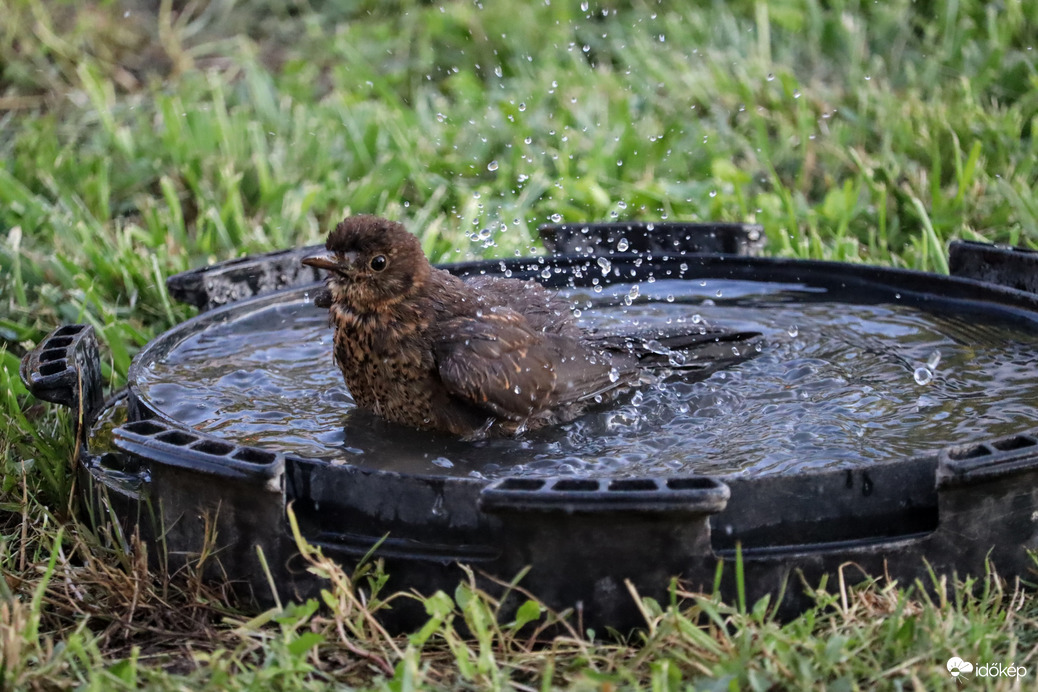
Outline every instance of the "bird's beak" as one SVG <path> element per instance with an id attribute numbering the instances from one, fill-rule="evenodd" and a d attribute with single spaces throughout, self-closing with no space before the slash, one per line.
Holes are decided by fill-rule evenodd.
<path id="1" fill-rule="evenodd" d="M 342 271 L 346 268 L 347 264 L 345 260 L 338 257 L 335 253 L 325 250 L 321 250 L 306 256 L 301 260 L 304 265 L 310 266 L 331 271 Z"/>

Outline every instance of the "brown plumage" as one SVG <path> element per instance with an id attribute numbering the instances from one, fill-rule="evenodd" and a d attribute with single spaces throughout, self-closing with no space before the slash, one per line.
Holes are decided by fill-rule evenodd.
<path id="1" fill-rule="evenodd" d="M 643 337 L 585 333 L 573 318 L 570 304 L 535 282 L 484 276 L 463 280 L 429 264 L 417 238 L 397 223 L 364 214 L 346 219 L 327 237 L 326 250 L 303 259 L 306 264 L 328 270 L 327 288 L 330 294 L 330 321 L 334 328 L 334 358 L 356 403 L 393 422 L 470 437 L 511 434 L 575 418 L 592 402 L 607 400 L 637 382 L 644 361 L 666 362 L 659 345 L 684 347 L 743 341 L 755 335 L 712 331 Z M 696 369 L 704 372 L 738 359 L 729 347 L 720 361 L 698 361 Z"/>

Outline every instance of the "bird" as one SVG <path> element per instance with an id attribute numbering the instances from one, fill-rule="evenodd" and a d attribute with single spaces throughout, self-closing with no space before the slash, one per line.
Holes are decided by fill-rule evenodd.
<path id="1" fill-rule="evenodd" d="M 573 420 L 590 407 L 608 402 L 640 384 L 646 371 L 676 367 L 707 373 L 754 355 L 751 345 L 759 334 L 685 325 L 676 334 L 628 334 L 583 330 L 568 300 L 537 282 L 487 275 L 464 279 L 429 264 L 418 238 L 400 223 L 364 213 L 344 219 L 329 233 L 324 249 L 303 257 L 302 264 L 327 270 L 324 298 L 319 304 L 328 306 L 330 326 L 334 329 L 333 358 L 356 405 L 387 420 L 415 428 L 451 434 L 468 440 L 509 436 Z M 708 348 L 707 358 L 688 358 L 688 348 Z M 684 358 L 674 358 L 675 349 L 684 349 Z"/>

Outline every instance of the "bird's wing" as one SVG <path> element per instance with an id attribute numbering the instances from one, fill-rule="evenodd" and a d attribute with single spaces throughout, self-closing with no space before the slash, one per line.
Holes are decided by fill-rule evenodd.
<path id="1" fill-rule="evenodd" d="M 544 333 L 562 335 L 579 339 L 581 332 L 572 314 L 572 305 L 569 300 L 559 295 L 557 291 L 547 289 L 533 280 L 522 280 L 489 275 L 481 275 L 467 279 L 466 283 L 487 299 L 487 304 L 507 307 L 522 315 L 532 329 Z"/>
<path id="2" fill-rule="evenodd" d="M 459 317 L 450 319 L 437 325 L 434 343 L 434 351 L 441 380 L 452 394 L 500 417 L 512 420 L 523 420 L 551 406 L 556 382 L 552 350 L 540 334 L 531 329 L 523 316 L 512 310 L 499 308 L 480 317 Z"/>
<path id="3" fill-rule="evenodd" d="M 520 421 L 548 410 L 585 402 L 629 384 L 638 378 L 637 359 L 627 354 L 607 354 L 591 348 L 582 340 L 554 334 L 545 334 L 531 329 L 525 317 L 507 308 L 499 308 L 480 317 L 461 317 L 448 320 L 439 325 L 434 350 L 441 379 L 451 393 L 502 418 Z"/>

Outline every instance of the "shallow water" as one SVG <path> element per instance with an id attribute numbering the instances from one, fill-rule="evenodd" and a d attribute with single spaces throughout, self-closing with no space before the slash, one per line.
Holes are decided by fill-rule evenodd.
<path id="1" fill-rule="evenodd" d="M 1038 425 L 1038 328 L 1010 327 L 930 313 L 898 304 L 859 305 L 833 301 L 818 289 L 769 283 L 669 280 L 608 287 L 599 294 L 588 290 L 568 290 L 585 325 L 602 327 L 635 321 L 643 327 L 704 319 L 713 324 L 760 331 L 765 337 L 761 355 L 695 383 L 674 377 L 636 391 L 610 406 L 589 413 L 568 424 L 529 433 L 518 438 L 463 442 L 386 423 L 355 408 L 333 362 L 326 312 L 302 301 L 266 308 L 189 337 L 165 360 L 147 364 L 138 380 L 142 394 L 167 415 L 201 430 L 241 443 L 328 460 L 412 472 L 486 477 L 578 474 L 620 476 L 756 473 L 780 473 L 809 468 L 835 468 L 907 457 L 976 438 L 1015 433 Z"/>

